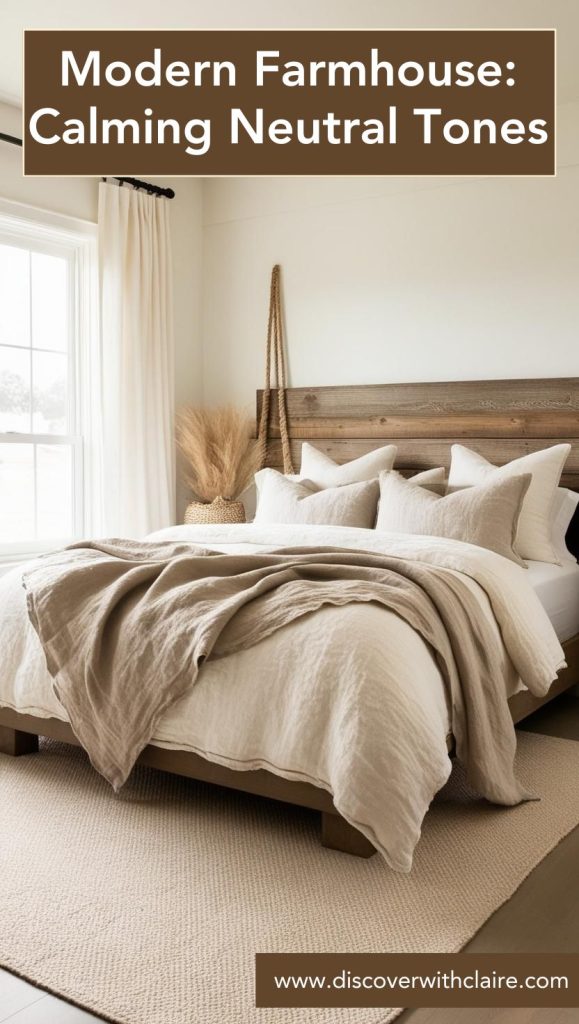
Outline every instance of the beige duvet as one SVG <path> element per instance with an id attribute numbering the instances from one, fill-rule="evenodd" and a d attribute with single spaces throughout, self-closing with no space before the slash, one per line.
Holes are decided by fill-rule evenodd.
<path id="1" fill-rule="evenodd" d="M 286 627 L 254 647 L 203 667 L 197 686 L 158 723 L 154 742 L 188 748 L 233 768 L 265 767 L 286 777 L 306 779 L 331 791 L 339 811 L 370 837 L 393 867 L 408 871 L 426 808 L 450 772 L 445 742 L 449 719 L 444 686 L 430 650 L 411 627 L 392 612 L 373 605 L 350 605 L 343 608 L 325 608 Z M 420 538 L 388 537 L 365 531 L 309 527 L 275 529 L 250 527 L 180 528 L 162 535 L 168 539 L 189 540 L 228 550 L 260 550 L 285 544 L 331 545 L 380 551 L 447 567 L 464 576 L 496 637 L 505 690 L 515 688 L 520 678 L 535 692 L 544 692 L 562 663 L 562 651 L 546 617 L 520 569 L 489 553 L 457 543 Z M 12 636 L 10 657 L 0 680 L 0 702 L 30 713 L 65 716 L 52 691 L 38 642 L 27 623 L 20 580 L 16 573 L 0 582 L 0 637 Z M 501 641 L 500 624 L 510 655 Z"/>

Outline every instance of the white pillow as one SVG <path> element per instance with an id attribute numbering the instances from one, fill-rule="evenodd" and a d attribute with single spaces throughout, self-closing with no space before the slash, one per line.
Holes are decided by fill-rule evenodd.
<path id="1" fill-rule="evenodd" d="M 381 471 L 392 469 L 398 448 L 394 445 L 387 445 L 342 465 L 339 464 L 307 442 L 302 444 L 302 455 L 300 473 L 300 478 L 309 480 L 319 488 L 334 487 L 371 480 L 378 477 Z"/>
<path id="2" fill-rule="evenodd" d="M 505 465 L 497 468 L 481 455 L 459 444 L 453 444 L 447 493 L 463 488 L 479 484 L 495 475 L 502 478 L 531 474 L 531 482 L 524 501 L 517 532 L 516 547 L 520 557 L 533 560 L 558 563 L 559 559 L 551 540 L 552 507 L 564 464 L 571 449 L 571 444 L 561 444 L 520 457 Z"/>
<path id="3" fill-rule="evenodd" d="M 446 472 L 444 467 L 440 467 L 421 471 L 412 475 L 409 479 L 414 485 L 418 485 L 439 495 L 444 496 L 446 491 Z"/>
<path id="4" fill-rule="evenodd" d="M 573 554 L 568 550 L 566 542 L 566 535 L 572 519 L 579 505 L 579 493 L 563 488 L 558 488 L 556 494 L 552 510 L 551 539 L 554 549 L 561 563 L 566 564 L 574 564 L 578 561 Z"/>
<path id="5" fill-rule="evenodd" d="M 258 495 L 258 503 L 254 522 L 258 524 L 272 524 L 276 523 L 295 524 L 335 525 L 371 529 L 375 525 L 379 490 L 378 479 L 341 486 L 319 489 L 309 480 L 294 481 L 272 469 L 263 469 L 255 475 Z"/>
<path id="6" fill-rule="evenodd" d="M 380 474 L 380 503 L 376 529 L 389 532 L 414 534 L 458 540 L 491 550 L 524 566 L 514 547 L 514 541 L 525 494 L 530 483 L 530 474 L 504 479 L 494 478 L 480 485 L 462 489 L 443 497 L 405 479 L 398 472 L 388 472 Z"/>

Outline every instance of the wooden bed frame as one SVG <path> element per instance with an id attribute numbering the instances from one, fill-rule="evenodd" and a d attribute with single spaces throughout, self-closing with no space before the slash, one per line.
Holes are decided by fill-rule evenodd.
<path id="1" fill-rule="evenodd" d="M 556 379 L 514 380 L 303 388 L 287 389 L 287 400 L 294 461 L 299 466 L 301 442 L 307 439 L 340 463 L 355 458 L 392 440 L 399 446 L 396 467 L 406 473 L 449 464 L 450 444 L 461 440 L 497 465 L 564 440 L 573 445 L 561 484 L 579 491 L 579 378 Z M 265 770 L 236 771 L 212 763 L 190 752 L 167 750 L 150 744 L 140 756 L 139 763 L 169 772 L 321 811 L 322 845 L 366 858 L 376 852 L 368 840 L 337 813 L 330 794 L 310 784 L 282 779 Z M 79 745 L 69 725 L 54 719 L 41 719 L 0 707 L 0 751 L 15 756 L 37 751 L 39 735 Z M 518 722 L 567 689 L 579 683 L 579 634 L 564 645 L 567 665 L 544 698 L 535 698 L 525 690 L 509 700 L 513 721 Z M 276 395 L 272 395 L 270 464 L 281 469 L 281 450 Z M 258 392 L 258 422 L 263 392 Z"/>

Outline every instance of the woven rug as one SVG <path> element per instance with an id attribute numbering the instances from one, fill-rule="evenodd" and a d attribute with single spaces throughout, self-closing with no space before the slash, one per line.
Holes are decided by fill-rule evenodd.
<path id="1" fill-rule="evenodd" d="M 524 733 L 519 736 L 518 774 L 543 799 L 512 809 L 499 809 L 470 799 L 456 774 L 428 814 L 411 875 L 393 873 L 377 855 L 367 862 L 320 848 L 316 814 L 144 769 L 136 771 L 118 797 L 91 768 L 81 750 L 47 742 L 40 754 L 13 760 L 0 754 L 0 964 L 34 983 L 109 1020 L 123 1024 L 284 1024 L 304 1020 L 304 1010 L 254 1010 L 254 952 L 259 951 L 458 951 L 565 834 L 579 822 L 579 743 Z M 307 1010 L 311 1024 L 386 1024 L 397 1010 Z"/>

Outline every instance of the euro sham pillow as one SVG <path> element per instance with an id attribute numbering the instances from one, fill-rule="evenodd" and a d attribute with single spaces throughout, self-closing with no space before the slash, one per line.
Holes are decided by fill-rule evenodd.
<path id="1" fill-rule="evenodd" d="M 376 479 L 381 471 L 392 469 L 398 448 L 394 445 L 387 445 L 341 465 L 307 442 L 303 442 L 302 450 L 300 474 L 301 479 L 309 480 L 319 488 L 334 487 Z"/>
<path id="2" fill-rule="evenodd" d="M 523 456 L 501 467 L 495 466 L 478 453 L 458 444 L 453 444 L 448 485 L 448 493 L 488 481 L 493 477 L 503 479 L 531 473 L 531 480 L 525 499 L 517 530 L 516 547 L 519 554 L 524 559 L 557 563 L 559 559 L 551 540 L 552 508 L 563 468 L 571 448 L 570 444 L 561 444 Z"/>
<path id="3" fill-rule="evenodd" d="M 258 497 L 258 503 L 254 522 L 258 524 L 304 524 L 345 526 L 371 529 L 375 525 L 379 488 L 377 479 L 336 487 L 318 488 L 309 480 L 291 480 L 273 469 L 263 469 L 255 475 Z"/>
<path id="4" fill-rule="evenodd" d="M 530 474 L 502 479 L 497 479 L 443 496 L 438 495 L 402 477 L 398 472 L 380 474 L 380 502 L 376 530 L 439 537 L 458 540 L 491 550 L 521 565 L 525 564 L 517 553 L 514 544 L 523 501 L 531 480 Z"/>
<path id="5" fill-rule="evenodd" d="M 563 488 L 558 488 L 556 494 L 552 511 L 551 534 L 551 542 L 561 564 L 575 564 L 577 560 L 574 554 L 568 549 L 566 537 L 569 527 L 579 505 L 579 493 Z"/>

